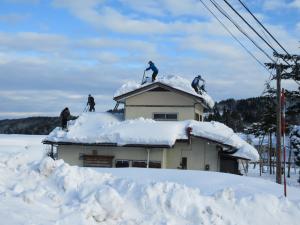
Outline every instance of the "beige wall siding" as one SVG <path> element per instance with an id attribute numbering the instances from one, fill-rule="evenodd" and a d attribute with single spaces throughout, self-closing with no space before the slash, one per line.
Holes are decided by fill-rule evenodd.
<path id="1" fill-rule="evenodd" d="M 172 105 L 189 106 L 193 106 L 195 102 L 192 98 L 186 97 L 177 93 L 168 91 L 149 91 L 141 94 L 130 97 L 126 99 L 126 105 L 160 105 L 165 106 Z"/>
<path id="2" fill-rule="evenodd" d="M 115 160 L 147 160 L 147 149 L 143 148 L 124 147 L 94 146 L 86 146 L 68 145 L 58 147 L 58 159 L 64 159 L 65 162 L 71 165 L 75 165 L 82 166 L 84 160 L 80 159 L 80 155 L 87 154 L 92 154 L 96 150 L 98 155 L 114 156 L 113 163 L 114 168 L 115 166 Z M 163 154 L 162 149 L 150 149 L 150 161 L 160 161 L 162 164 Z"/>
<path id="3" fill-rule="evenodd" d="M 186 143 L 177 143 L 173 149 L 168 150 L 167 155 L 167 168 L 176 168 L 180 167 L 181 157 L 187 157 L 187 169 L 194 170 L 205 170 L 205 165 L 209 165 L 209 170 L 214 171 L 219 171 L 219 161 L 218 150 L 216 149 L 216 145 L 211 143 L 209 145 L 208 142 L 197 138 L 192 138 L 192 144 L 190 145 Z"/>
<path id="4" fill-rule="evenodd" d="M 219 159 L 218 152 L 214 144 L 208 144 L 208 142 L 197 138 L 192 138 L 192 144 L 184 143 L 176 143 L 174 148 L 168 149 L 150 149 L 150 161 L 160 161 L 163 168 L 176 169 L 180 167 L 182 157 L 187 157 L 187 169 L 194 170 L 205 170 L 205 165 L 209 165 L 209 169 L 212 171 L 219 171 Z M 92 154 L 93 150 L 97 150 L 97 155 L 107 155 L 114 156 L 113 163 L 114 168 L 115 166 L 115 160 L 143 160 L 147 161 L 147 148 L 123 147 L 106 147 L 98 146 L 94 147 L 90 146 L 79 146 L 71 145 L 69 146 L 58 146 L 58 159 L 64 159 L 64 161 L 71 165 L 75 165 L 82 166 L 84 162 L 80 159 L 80 155 L 85 154 Z"/>
<path id="5" fill-rule="evenodd" d="M 192 107 L 136 107 L 126 106 L 125 118 L 126 120 L 131 119 L 133 119 L 141 117 L 153 119 L 153 113 L 177 113 L 178 115 L 178 120 L 187 120 L 194 119 L 194 108 Z"/>
<path id="6" fill-rule="evenodd" d="M 160 91 L 156 92 L 152 91 L 148 91 L 141 94 L 130 97 L 126 99 L 125 104 L 125 119 L 133 119 L 141 117 L 148 118 L 153 118 L 153 113 L 178 113 L 178 120 L 190 120 L 195 118 L 195 112 L 198 112 L 200 116 L 203 114 L 203 106 L 196 102 L 193 98 L 189 97 L 173 92 L 167 91 L 169 92 Z"/>
<path id="7" fill-rule="evenodd" d="M 198 104 L 195 104 L 195 113 L 197 113 L 202 116 L 202 122 L 204 118 L 204 117 L 203 113 L 204 109 L 202 105 Z"/>

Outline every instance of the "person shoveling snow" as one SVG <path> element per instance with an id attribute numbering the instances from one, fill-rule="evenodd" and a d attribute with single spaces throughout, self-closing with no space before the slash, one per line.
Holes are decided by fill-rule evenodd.
<path id="1" fill-rule="evenodd" d="M 159 71 L 158 69 L 152 61 L 150 61 L 148 62 L 149 66 L 149 67 L 145 69 L 144 74 L 145 77 L 145 72 L 149 70 L 152 70 L 153 71 L 152 76 L 152 82 L 154 82 Z M 143 80 L 142 83 L 146 83 L 146 81 L 143 76 Z"/>
<path id="2" fill-rule="evenodd" d="M 70 112 L 67 106 L 60 114 L 61 124 L 61 126 L 63 130 L 67 130 L 67 122 L 70 117 Z"/>
<path id="3" fill-rule="evenodd" d="M 202 79 L 201 75 L 197 75 L 199 76 L 196 76 L 192 82 L 191 86 L 193 87 L 196 93 L 201 94 L 203 90 L 204 92 L 205 90 L 205 81 L 206 80 Z M 202 85 L 199 84 L 200 81 L 202 81 Z"/>
<path id="4" fill-rule="evenodd" d="M 87 106 L 89 106 L 89 112 L 95 112 L 95 102 L 94 97 L 91 96 L 91 94 L 89 94 L 88 99 Z"/>

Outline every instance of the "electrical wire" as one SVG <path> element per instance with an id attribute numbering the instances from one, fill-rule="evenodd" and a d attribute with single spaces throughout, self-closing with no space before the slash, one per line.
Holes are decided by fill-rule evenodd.
<path id="1" fill-rule="evenodd" d="M 246 51 L 249 55 L 253 57 L 262 67 L 266 69 L 269 74 L 270 74 L 268 80 L 264 83 L 268 84 L 270 83 L 274 76 L 270 70 L 268 70 L 266 66 L 260 61 L 258 59 L 244 44 L 240 41 L 239 40 L 230 30 L 218 17 L 208 6 L 209 5 L 205 4 L 203 0 L 199 0 L 203 5 L 214 17 L 223 27 Z M 265 93 L 267 89 L 267 84 L 266 86 L 262 92 L 260 96 L 263 96 Z"/>
<path id="2" fill-rule="evenodd" d="M 222 26 L 240 45 L 251 57 L 265 69 L 269 72 L 269 71 L 264 64 L 260 61 L 259 60 L 243 43 L 232 33 L 229 29 L 217 16 L 202 0 L 199 1 L 203 4 L 203 5 L 214 17 Z"/>
<path id="3" fill-rule="evenodd" d="M 269 31 L 257 18 L 244 3 L 240 0 L 238 0 L 242 5 L 250 14 L 262 28 L 266 31 L 279 46 L 290 56 L 290 54 L 288 52 L 279 42 Z"/>
<path id="4" fill-rule="evenodd" d="M 278 54 L 278 53 L 264 38 L 254 29 L 252 25 L 248 23 L 246 19 L 226 0 L 222 0 L 240 17 L 247 25 L 248 25 L 253 32 L 255 32 L 256 35 L 259 36 L 260 39 L 264 41 L 262 42 L 265 42 L 274 52 Z M 283 59 L 289 66 L 290 64 L 290 63 L 284 59 Z"/>
<path id="5" fill-rule="evenodd" d="M 210 0 L 210 2 L 214 5 L 217 10 L 223 14 L 223 16 L 224 16 L 233 23 L 234 26 L 250 40 L 264 55 L 274 63 L 275 63 L 274 59 L 271 58 L 266 51 L 263 50 L 249 35 L 234 21 L 230 15 L 229 16 L 225 10 L 217 3 L 213 0 Z"/>

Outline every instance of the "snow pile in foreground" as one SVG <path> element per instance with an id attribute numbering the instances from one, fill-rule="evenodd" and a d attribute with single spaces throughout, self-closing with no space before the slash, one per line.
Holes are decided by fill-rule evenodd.
<path id="1" fill-rule="evenodd" d="M 120 169 L 127 177 L 120 175 L 113 176 L 112 173 L 118 173 L 118 169 L 97 170 L 70 166 L 61 160 L 55 161 L 49 158 L 34 162 L 22 161 L 23 157 L 17 156 L 0 157 L 1 184 L 0 195 L 0 215 L 3 224 L 58 224 L 62 225 L 97 224 L 120 224 L 124 225 L 163 224 L 181 225 L 186 224 L 202 224 L 206 225 L 213 224 L 255 224 L 259 225 L 274 224 L 297 224 L 300 218 L 300 190 L 295 188 L 289 188 L 291 199 L 285 199 L 278 194 L 282 188 L 277 184 L 262 180 L 226 174 L 206 172 L 147 169 Z M 169 177 L 176 177 L 181 176 L 183 184 L 179 182 L 169 182 Z M 190 185 L 193 180 L 201 181 L 202 186 Z M 214 189 L 213 193 L 205 194 L 208 190 Z M 135 179 L 136 174 L 143 179 Z M 17 158 L 17 163 L 10 163 Z M 155 181 L 156 177 L 161 181 Z M 149 175 L 153 180 L 149 180 Z"/>
<path id="2" fill-rule="evenodd" d="M 170 75 L 168 76 L 160 77 L 154 82 L 159 82 L 169 86 L 188 93 L 196 96 L 200 97 L 205 100 L 205 101 L 210 108 L 213 108 L 214 104 L 215 104 L 212 98 L 205 92 L 201 94 L 196 93 L 194 89 L 191 87 L 191 83 L 190 81 L 179 76 L 174 75 Z M 129 81 L 123 85 L 115 92 L 114 97 L 122 95 L 135 90 L 149 85 L 153 83 L 146 83 L 142 85 L 139 83 L 135 81 Z"/>
<path id="3" fill-rule="evenodd" d="M 205 138 L 231 146 L 239 150 L 234 155 L 256 161 L 259 157 L 255 148 L 243 140 L 233 132 L 233 130 L 221 123 L 217 122 L 199 122 L 191 120 L 183 121 L 155 121 L 151 119 L 146 119 L 142 118 L 133 120 L 120 121 L 107 113 L 84 113 L 72 124 L 69 127 L 68 133 L 58 128 L 57 128 L 49 134 L 45 140 L 55 142 L 89 143 L 112 143 L 121 146 L 128 144 L 162 145 L 173 146 L 178 139 L 188 139 L 186 131 L 188 127 L 192 128 L 192 134 L 200 137 Z"/>
<path id="4" fill-rule="evenodd" d="M 42 153 L 41 137 L 20 135 L 0 135 L 0 212 L 1 224 L 12 225 L 26 224 L 61 225 L 150 225 L 154 224 L 161 225 L 171 224 L 176 225 L 188 224 L 193 225 L 201 224 L 206 225 L 214 224 L 265 225 L 271 224 L 294 225 L 298 224 L 300 219 L 300 188 L 288 187 L 288 198 L 282 197 L 283 187 L 275 183 L 257 178 L 252 178 L 213 172 L 176 170 L 129 168 L 112 169 L 104 168 L 95 169 L 70 166 L 61 160 L 55 162 L 50 158 L 37 159 L 37 148 Z M 26 144 L 26 150 L 22 144 Z M 20 151 L 16 151 L 17 145 Z"/>

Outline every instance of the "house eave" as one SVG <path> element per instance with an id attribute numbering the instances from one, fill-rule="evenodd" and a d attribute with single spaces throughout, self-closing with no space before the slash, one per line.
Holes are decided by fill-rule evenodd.
<path id="1" fill-rule="evenodd" d="M 69 145 L 86 146 L 101 146 L 118 147 L 134 147 L 151 148 L 171 148 L 174 146 L 166 145 L 159 145 L 141 144 L 133 144 L 117 145 L 117 143 L 91 143 L 73 142 L 67 142 L 57 141 L 59 142 L 44 140 L 46 141 L 42 141 L 43 144 L 54 145 Z"/>

